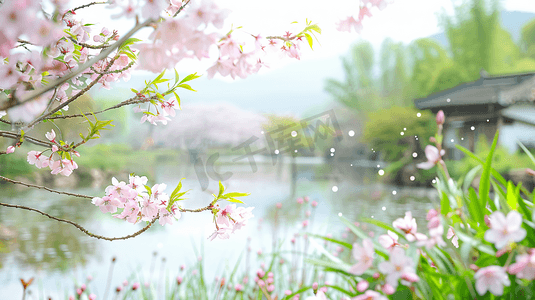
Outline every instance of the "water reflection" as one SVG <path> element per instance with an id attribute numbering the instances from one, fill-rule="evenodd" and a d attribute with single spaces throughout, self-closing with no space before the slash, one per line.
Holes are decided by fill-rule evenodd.
<path id="1" fill-rule="evenodd" d="M 390 223 L 395 219 L 403 216 L 406 211 L 411 210 L 419 223 L 424 225 L 426 211 L 433 206 L 429 199 L 435 197 L 434 191 L 426 189 L 404 188 L 377 184 L 377 170 L 350 167 L 350 162 L 343 162 L 324 164 L 319 161 L 297 161 L 294 169 L 288 161 L 274 166 L 271 162 L 258 165 L 258 171 L 253 173 L 248 164 L 221 163 L 216 168 L 218 173 L 233 172 L 232 178 L 224 182 L 228 191 L 249 192 L 250 196 L 245 199 L 247 205 L 256 207 L 253 212 L 256 218 L 248 227 L 228 240 L 217 240 L 206 243 L 203 258 L 206 262 L 208 278 L 219 271 L 222 257 L 229 261 L 236 261 L 238 255 L 248 248 L 247 238 L 252 237 L 250 244 L 254 253 L 260 248 L 267 252 L 280 241 L 289 242 L 294 232 L 313 232 L 351 241 L 354 237 L 348 234 L 337 216 L 340 211 L 347 218 L 355 221 L 363 217 L 372 217 Z M 56 222 L 36 213 L 8 208 L 0 208 L 0 231 L 6 227 L 14 236 L 9 239 L 0 239 L 4 252 L 0 254 L 0 283 L 15 294 L 21 288 L 17 278 L 32 276 L 39 270 L 38 280 L 53 290 L 59 280 L 71 286 L 75 280 L 82 280 L 89 274 L 96 278 L 94 284 L 102 290 L 106 284 L 106 273 L 111 256 L 117 256 L 117 266 L 113 281 L 119 283 L 139 272 L 139 266 L 149 267 L 154 250 L 167 259 L 166 265 L 173 273 L 180 265 L 193 263 L 196 259 L 193 248 L 200 240 L 204 240 L 213 230 L 210 213 L 196 214 L 184 214 L 175 225 L 162 227 L 156 224 L 148 231 L 134 239 L 110 242 L 89 238 L 72 226 Z M 17 191 L 3 186 L 0 195 L 0 202 L 21 204 L 37 208 L 58 217 L 73 220 L 96 233 L 112 236 L 121 236 L 137 231 L 138 227 L 103 214 L 87 200 L 65 197 L 38 190 Z M 166 182 L 170 192 L 183 176 L 184 189 L 192 189 L 184 206 L 194 208 L 205 206 L 212 199 L 210 194 L 217 190 L 217 182 L 210 182 L 208 189 L 202 192 L 192 164 L 177 168 L 175 164 L 167 162 L 153 167 L 155 176 L 148 184 Z M 75 189 L 70 192 L 97 196 L 103 194 L 104 187 L 97 189 Z M 307 195 L 311 198 L 308 204 L 299 204 L 295 199 Z M 307 211 L 311 214 L 307 227 L 303 229 Z M 314 208 L 309 204 L 316 200 L 318 206 Z M 75 277 L 67 272 L 77 269 Z M 277 210 L 276 203 L 281 203 L 281 208 Z M 337 192 L 333 192 L 333 186 L 338 186 Z M 146 277 L 151 275 L 143 273 L 138 275 Z"/>
<path id="2" fill-rule="evenodd" d="M 82 266 L 86 264 L 89 257 L 95 254 L 95 241 L 86 238 L 84 234 L 71 225 L 56 222 L 34 212 L 11 208 L 1 207 L 0 212 L 0 228 L 4 228 L 7 234 L 4 234 L 5 244 L 8 245 L 0 256 L 0 260 L 3 266 L 6 259 L 22 268 L 30 268 L 39 270 L 60 271 L 65 272 L 76 266 Z M 21 204 L 39 209 L 57 217 L 74 221 L 80 224 L 86 224 L 91 215 L 87 213 L 93 210 L 87 200 L 81 200 L 68 197 L 46 197 L 51 195 L 37 191 L 28 190 L 20 191 L 14 191 L 14 189 L 4 188 L 1 201 L 4 202 Z"/>

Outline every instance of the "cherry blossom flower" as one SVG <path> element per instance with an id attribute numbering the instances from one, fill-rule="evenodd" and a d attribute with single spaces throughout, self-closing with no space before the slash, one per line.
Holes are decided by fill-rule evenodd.
<path id="1" fill-rule="evenodd" d="M 427 145 L 425 149 L 425 154 L 428 161 L 422 163 L 416 164 L 417 168 L 424 169 L 430 169 L 440 161 L 442 156 L 446 153 L 443 149 L 439 152 L 437 148 L 431 145 Z"/>
<path id="2" fill-rule="evenodd" d="M 419 240 L 426 239 L 425 235 L 422 234 L 417 232 L 417 226 L 415 218 L 412 217 L 412 213 L 410 211 L 406 212 L 406 213 L 404 218 L 400 218 L 396 219 L 393 223 L 393 226 L 403 231 L 406 235 L 406 239 L 411 242 L 417 240 Z"/>
<path id="3" fill-rule="evenodd" d="M 230 235 L 229 233 L 230 229 L 231 228 L 221 227 L 212 234 L 209 238 L 211 241 L 218 237 L 221 239 L 229 239 Z"/>
<path id="4" fill-rule="evenodd" d="M 454 231 L 453 227 L 450 226 L 447 233 L 447 239 L 452 239 L 451 241 L 453 245 L 457 248 L 459 247 L 458 238 Z"/>
<path id="5" fill-rule="evenodd" d="M 176 114 L 175 110 L 179 108 L 178 102 L 175 98 L 171 98 L 171 99 L 162 102 L 161 105 L 161 106 L 163 110 L 166 115 L 170 115 L 171 117 L 175 117 L 176 115 Z"/>
<path id="6" fill-rule="evenodd" d="M 345 20 L 337 22 L 337 30 L 344 32 L 349 32 L 353 29 L 358 33 L 362 32 L 363 27 L 360 20 L 359 21 L 355 20 L 355 18 L 351 16 L 349 18 L 348 16 Z"/>
<path id="7" fill-rule="evenodd" d="M 503 213 L 499 211 L 495 211 L 489 217 L 491 226 L 489 230 L 486 231 L 484 236 L 485 240 L 495 244 L 497 249 L 501 249 L 507 244 L 511 242 L 519 242 L 523 240 L 526 236 L 526 230 L 522 228 L 522 218 L 520 214 L 516 211 L 512 211 L 508 213 L 507 218 Z"/>
<path id="8" fill-rule="evenodd" d="M 216 73 L 218 73 L 222 76 L 228 76 L 235 67 L 232 61 L 232 60 L 227 59 L 223 60 L 221 58 L 217 60 L 217 61 L 213 66 L 208 69 L 207 70 L 207 75 L 208 79 L 209 79 L 213 78 Z"/>
<path id="9" fill-rule="evenodd" d="M 141 10 L 142 12 L 142 17 L 146 19 L 158 19 L 158 16 L 159 18 L 161 12 L 165 9 L 167 4 L 165 0 L 148 0 L 144 2 L 146 3 Z"/>
<path id="10" fill-rule="evenodd" d="M 129 175 L 129 182 L 128 186 L 132 189 L 137 191 L 139 193 L 145 192 L 146 191 L 145 186 L 147 184 L 148 180 L 146 176 L 141 176 L 143 177 Z"/>
<path id="11" fill-rule="evenodd" d="M 96 197 L 92 199 L 92 204 L 99 206 L 100 210 L 104 213 L 110 212 L 113 213 L 117 212 L 117 207 L 121 204 L 120 201 L 115 198 L 107 196 L 106 196 L 102 198 Z"/>
<path id="12" fill-rule="evenodd" d="M 503 267 L 494 265 L 482 268 L 475 273 L 474 278 L 476 281 L 475 287 L 478 294 L 482 296 L 489 290 L 493 295 L 497 296 L 501 296 L 503 293 L 504 286 L 510 286 L 510 281 Z"/>
<path id="13" fill-rule="evenodd" d="M 13 146 L 8 146 L 6 150 L 6 154 L 14 153 L 15 149 L 15 147 Z"/>
<path id="14" fill-rule="evenodd" d="M 352 300 L 388 300 L 388 298 L 378 292 L 371 290 L 367 290 L 364 294 L 356 296 L 357 297 L 352 298 Z"/>
<path id="15" fill-rule="evenodd" d="M 374 251 L 373 242 L 369 239 L 363 239 L 363 246 L 361 246 L 356 243 L 353 246 L 352 252 L 353 256 L 358 262 L 358 263 L 352 266 L 348 271 L 356 275 L 361 275 L 372 266 L 373 261 Z"/>
<path id="16" fill-rule="evenodd" d="M 388 230 L 386 235 L 383 235 L 379 236 L 378 241 L 383 247 L 390 251 L 396 246 L 399 245 L 398 240 L 398 235 L 392 231 Z"/>
<path id="17" fill-rule="evenodd" d="M 380 272 L 386 275 L 386 283 L 390 284 L 395 290 L 398 285 L 398 280 L 404 276 L 409 274 L 412 276 L 416 276 L 414 267 L 414 263 L 411 258 L 405 256 L 404 249 L 397 247 L 392 250 L 390 254 L 389 261 L 385 261 L 380 263 L 378 267 Z"/>
<path id="18" fill-rule="evenodd" d="M 55 143 L 55 139 L 56 135 L 53 129 L 51 129 L 51 131 L 46 133 L 45 135 L 48 140 L 54 143 Z"/>
<path id="19" fill-rule="evenodd" d="M 516 257 L 516 262 L 508 267 L 508 272 L 511 274 L 515 274 L 519 278 L 530 280 L 535 279 L 535 249 L 531 248 L 527 254 L 521 254 Z"/>

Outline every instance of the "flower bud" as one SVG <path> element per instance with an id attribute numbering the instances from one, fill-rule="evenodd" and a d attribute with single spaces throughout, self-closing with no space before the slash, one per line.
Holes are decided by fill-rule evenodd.
<path id="1" fill-rule="evenodd" d="M 318 283 L 316 282 L 315 281 L 312 285 L 312 288 L 315 292 L 318 288 Z"/>
<path id="2" fill-rule="evenodd" d="M 369 282 L 366 280 L 361 280 L 357 285 L 357 291 L 362 292 L 363 292 L 368 289 L 369 285 Z"/>
<path id="3" fill-rule="evenodd" d="M 132 290 L 137 290 L 139 287 L 141 285 L 137 282 L 132 285 Z"/>
<path id="4" fill-rule="evenodd" d="M 412 273 L 404 273 L 401 278 L 409 282 L 415 282 L 419 281 L 419 277 L 416 274 Z"/>
<path id="5" fill-rule="evenodd" d="M 243 290 L 243 286 L 240 284 L 236 284 L 235 287 L 236 292 L 239 292 Z"/>
<path id="6" fill-rule="evenodd" d="M 387 295 L 392 295 L 395 291 L 393 287 L 389 284 L 385 284 L 382 288 L 382 291 Z"/>
<path id="7" fill-rule="evenodd" d="M 265 286 L 265 282 L 261 279 L 260 278 L 257 282 L 257 283 L 260 287 L 264 287 Z"/>
<path id="8" fill-rule="evenodd" d="M 436 117 L 436 121 L 437 125 L 443 125 L 445 121 L 445 116 L 443 110 L 441 110 L 437 113 Z"/>
<path id="9" fill-rule="evenodd" d="M 292 293 L 292 291 L 291 290 L 287 290 L 283 293 L 285 293 L 285 295 L 291 295 Z"/>
<path id="10" fill-rule="evenodd" d="M 273 292 L 275 290 L 275 286 L 271 284 L 271 286 L 270 284 L 267 288 L 268 292 Z"/>
<path id="11" fill-rule="evenodd" d="M 176 281 L 177 281 L 177 285 L 180 285 L 181 284 L 183 280 L 181 276 L 177 276 Z"/>

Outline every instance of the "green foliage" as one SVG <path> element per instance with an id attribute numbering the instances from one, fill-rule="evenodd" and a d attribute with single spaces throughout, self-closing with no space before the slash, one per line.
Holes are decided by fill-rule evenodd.
<path id="1" fill-rule="evenodd" d="M 23 176 L 31 174 L 34 170 L 34 167 L 28 164 L 25 156 L 19 155 L 19 151 L 14 151 L 16 152 L 8 155 L 0 155 L 0 173 L 1 175 L 9 178 L 13 178 L 17 176 Z"/>
<path id="2" fill-rule="evenodd" d="M 433 115 L 429 112 L 425 111 L 421 112 L 421 117 L 417 117 L 418 110 L 411 108 L 394 106 L 388 109 L 370 113 L 367 116 L 366 126 L 364 130 L 364 141 L 368 143 L 373 149 L 380 149 L 381 153 L 384 153 L 384 159 L 388 161 L 395 161 L 402 158 L 407 149 L 411 149 L 412 142 L 419 144 L 422 142 L 426 143 L 436 130 L 436 124 Z M 404 135 L 399 134 L 404 131 Z M 414 139 L 417 135 L 418 140 Z M 406 131 L 402 130 L 407 127 Z"/>
<path id="3" fill-rule="evenodd" d="M 506 148 L 502 146 L 498 146 L 495 150 L 492 163 L 494 169 L 498 172 L 504 174 L 514 169 L 531 165 L 531 160 L 527 155 L 520 153 L 516 153 L 510 154 Z M 458 177 L 469 172 L 473 168 L 480 164 L 469 156 L 465 156 L 460 161 L 451 162 L 451 167 L 450 169 L 453 177 Z M 491 148 L 484 136 L 480 136 L 475 147 L 476 151 L 474 154 L 483 161 L 489 156 Z"/>

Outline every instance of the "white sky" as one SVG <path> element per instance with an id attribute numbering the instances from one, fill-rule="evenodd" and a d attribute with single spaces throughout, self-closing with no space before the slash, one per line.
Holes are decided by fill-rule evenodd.
<path id="1" fill-rule="evenodd" d="M 304 51 L 301 60 L 311 60 L 343 55 L 346 54 L 351 44 L 360 39 L 368 40 L 376 47 L 386 38 L 408 43 L 417 38 L 429 36 L 440 32 L 437 21 L 437 16 L 444 10 L 451 13 L 453 4 L 463 0 L 390 0 L 391 4 L 381 11 L 376 8 L 371 9 L 373 16 L 363 21 L 364 29 L 360 35 L 354 32 L 350 33 L 337 32 L 335 24 L 341 19 L 350 15 L 358 15 L 358 0 L 336 0 L 332 1 L 316 0 L 292 0 L 280 1 L 250 0 L 214 0 L 221 7 L 227 8 L 232 11 L 225 28 L 241 26 L 249 32 L 255 34 L 260 33 L 264 35 L 280 35 L 290 28 L 297 30 L 290 22 L 297 21 L 302 25 L 307 17 L 322 28 L 322 34 L 318 36 L 321 45 L 316 45 L 313 51 Z M 502 6 L 509 11 L 522 11 L 535 12 L 535 5 L 533 0 L 502 0 Z M 202 72 L 210 66 L 208 62 L 200 64 L 197 60 L 189 62 L 181 62 L 179 66 L 181 70 L 194 72 L 198 71 Z M 120 19 L 120 22 L 113 22 L 111 28 L 116 28 L 123 32 L 128 31 L 133 24 L 133 20 Z M 287 58 L 271 66 L 270 70 L 277 69 L 291 63 L 298 63 L 293 59 Z M 83 12 L 85 21 L 93 21 L 91 15 L 98 11 L 88 9 Z M 101 19 L 100 25 L 109 24 L 107 20 Z M 76 0 L 72 3 L 86 3 L 87 1 Z M 105 10 L 108 16 L 109 11 Z"/>

